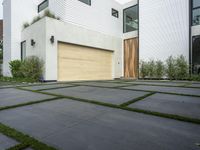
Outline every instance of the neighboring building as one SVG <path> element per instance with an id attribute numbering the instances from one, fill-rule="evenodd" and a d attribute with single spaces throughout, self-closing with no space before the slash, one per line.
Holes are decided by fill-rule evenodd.
<path id="1" fill-rule="evenodd" d="M 44 78 L 46 80 L 68 81 L 73 80 L 95 80 L 119 78 L 123 77 L 128 78 L 138 78 L 139 61 L 144 60 L 155 59 L 165 60 L 171 55 L 175 56 L 184 55 L 190 64 L 194 64 L 196 69 L 199 65 L 200 55 L 199 49 L 200 31 L 200 4 L 199 0 L 141 0 L 134 0 L 124 5 L 119 4 L 114 0 L 20 0 L 4 0 L 3 4 L 4 8 L 4 64 L 3 69 L 4 75 L 10 75 L 9 62 L 16 59 L 23 59 L 28 56 L 35 55 L 43 59 L 45 63 Z M 46 17 L 31 25 L 23 30 L 23 24 L 27 22 L 31 22 L 35 16 L 42 15 L 47 8 L 61 19 L 59 20 Z M 192 42 L 195 45 L 192 47 Z"/>

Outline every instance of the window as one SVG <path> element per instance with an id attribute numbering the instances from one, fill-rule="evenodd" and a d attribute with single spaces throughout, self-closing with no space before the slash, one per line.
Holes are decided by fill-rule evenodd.
<path id="1" fill-rule="evenodd" d="M 115 18 L 119 18 L 119 12 L 116 10 L 112 8 L 112 16 L 117 17 Z"/>
<path id="2" fill-rule="evenodd" d="M 192 51 L 192 67 L 193 65 L 192 70 L 193 74 L 200 74 L 200 36 L 197 36 L 193 37 L 193 44 L 192 48 L 193 46 Z"/>
<path id="3" fill-rule="evenodd" d="M 24 42 L 21 42 L 21 60 L 24 60 L 26 56 L 26 41 L 22 41 Z"/>
<path id="4" fill-rule="evenodd" d="M 193 26 L 198 25 L 200 25 L 200 1 L 198 0 L 192 0 L 192 24 Z"/>
<path id="5" fill-rule="evenodd" d="M 134 5 L 134 6 L 124 9 L 123 15 L 124 19 L 124 26 L 123 24 L 124 28 L 123 26 L 124 30 L 123 28 L 124 33 L 133 31 L 138 30 L 138 5 Z"/>
<path id="6" fill-rule="evenodd" d="M 49 3 L 49 1 L 48 0 L 44 0 L 43 2 L 38 5 L 38 12 L 40 12 L 46 8 L 48 7 Z"/>
<path id="7" fill-rule="evenodd" d="M 91 5 L 91 0 L 78 0 L 88 5 Z"/>

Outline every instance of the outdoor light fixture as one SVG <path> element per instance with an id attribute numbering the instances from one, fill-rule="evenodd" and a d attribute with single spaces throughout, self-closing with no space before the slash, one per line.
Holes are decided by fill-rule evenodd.
<path id="1" fill-rule="evenodd" d="M 54 42 L 54 36 L 51 36 L 50 41 L 53 45 Z"/>
<path id="2" fill-rule="evenodd" d="M 32 40 L 31 38 L 31 46 L 34 46 L 36 43 L 33 38 Z"/>

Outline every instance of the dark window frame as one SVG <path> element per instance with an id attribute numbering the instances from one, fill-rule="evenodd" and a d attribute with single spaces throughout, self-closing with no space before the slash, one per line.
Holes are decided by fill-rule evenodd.
<path id="1" fill-rule="evenodd" d="M 39 4 L 38 7 L 38 13 L 44 10 L 45 9 L 47 9 L 45 8 L 41 10 L 40 11 L 40 6 L 44 4 L 45 3 L 47 3 L 47 8 L 49 6 L 49 0 L 45 0 Z"/>
<path id="2" fill-rule="evenodd" d="M 27 40 L 21 42 L 21 60 L 24 60 L 25 56 L 23 56 L 24 52 L 22 51 L 24 50 L 23 47 L 24 42 L 26 47 L 26 41 Z M 26 49 L 25 48 L 25 50 L 26 50 Z"/>
<path id="3" fill-rule="evenodd" d="M 124 13 L 127 9 L 128 9 L 132 7 L 138 6 L 138 31 L 139 29 L 139 4 L 134 4 L 136 5 L 133 5 L 124 9 L 123 10 L 123 33 L 129 33 L 129 32 L 125 32 L 124 27 L 125 26 L 124 21 L 124 16 L 125 18 Z M 129 31 L 131 32 L 133 31 Z"/>
<path id="4" fill-rule="evenodd" d="M 89 3 L 86 3 L 80 0 L 77 0 L 87 5 L 91 6 L 91 0 L 89 0 Z"/>
<path id="5" fill-rule="evenodd" d="M 196 26 L 193 21 L 193 15 L 194 11 L 200 9 L 200 6 L 194 7 L 193 6 L 193 0 L 191 0 L 191 24 L 192 26 Z M 200 25 L 199 23 L 198 25 Z"/>
<path id="6" fill-rule="evenodd" d="M 113 8 L 112 7 L 111 12 L 113 17 L 118 18 L 119 18 L 119 11 Z"/>

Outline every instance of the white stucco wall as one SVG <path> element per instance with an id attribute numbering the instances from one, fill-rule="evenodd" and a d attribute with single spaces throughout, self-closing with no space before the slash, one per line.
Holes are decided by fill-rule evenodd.
<path id="1" fill-rule="evenodd" d="M 139 49 L 140 60 L 158 59 L 163 60 L 167 59 L 171 55 L 175 56 L 183 54 L 188 60 L 189 56 L 189 4 L 189 0 L 139 0 L 139 8 L 140 26 L 139 30 L 140 50 Z"/>
<path id="2" fill-rule="evenodd" d="M 29 27 L 23 30 L 22 29 L 22 34 L 21 39 L 22 41 L 26 41 L 26 57 L 31 56 L 36 56 L 40 58 L 44 63 L 44 68 L 47 68 L 46 67 L 46 43 L 45 45 L 46 37 L 46 23 L 45 19 L 41 19 L 41 20 L 33 24 Z M 31 46 L 31 42 L 32 38 L 35 42 L 35 45 L 33 46 Z M 46 78 L 46 70 L 44 69 L 44 78 Z"/>
<path id="3" fill-rule="evenodd" d="M 6 76 L 11 76 L 10 72 L 9 65 L 8 63 L 12 60 L 20 59 L 21 55 L 20 49 L 21 37 L 21 32 L 23 28 L 23 24 L 26 22 L 31 22 L 35 15 L 36 17 L 37 13 L 37 5 L 43 0 L 4 0 L 3 3 L 4 16 L 2 17 L 5 19 L 4 22 L 4 53 L 5 51 L 4 56 L 3 74 Z"/>
<path id="4" fill-rule="evenodd" d="M 31 38 L 32 39 L 34 39 L 36 43 L 35 47 L 30 46 L 30 43 L 28 44 L 27 48 L 28 52 L 27 54 L 33 54 L 41 56 L 45 61 L 45 75 L 44 73 L 45 80 L 57 80 L 57 41 L 76 44 L 103 49 L 114 51 L 113 74 L 113 78 L 118 78 L 122 76 L 122 54 L 121 56 L 122 50 L 122 40 L 123 39 L 112 36 L 100 33 L 100 32 L 93 31 L 79 26 L 75 26 L 74 24 L 67 23 L 46 17 L 40 21 L 24 30 L 22 33 L 22 39 L 28 41 L 29 43 Z M 51 44 L 50 40 L 51 36 L 55 36 L 55 43 Z M 43 39 L 44 35 L 45 34 L 45 39 Z M 45 33 L 44 30 L 43 29 L 45 29 Z"/>

